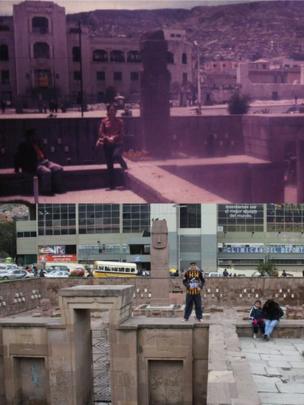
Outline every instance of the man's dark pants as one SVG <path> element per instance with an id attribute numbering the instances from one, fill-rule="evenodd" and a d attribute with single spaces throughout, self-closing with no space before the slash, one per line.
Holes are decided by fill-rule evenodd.
<path id="1" fill-rule="evenodd" d="M 105 157 L 108 173 L 109 186 L 114 188 L 115 184 L 114 173 L 114 162 L 118 162 L 121 166 L 123 169 L 127 169 L 127 165 L 122 156 L 123 150 L 123 146 L 120 144 L 105 144 L 104 147 L 104 151 Z"/>
<path id="2" fill-rule="evenodd" d="M 186 319 L 188 320 L 192 312 L 193 307 L 193 303 L 195 306 L 195 310 L 196 318 L 198 319 L 202 319 L 202 304 L 201 295 L 199 294 L 191 294 L 187 293 L 186 296 L 186 302 L 185 306 L 184 319 Z"/>

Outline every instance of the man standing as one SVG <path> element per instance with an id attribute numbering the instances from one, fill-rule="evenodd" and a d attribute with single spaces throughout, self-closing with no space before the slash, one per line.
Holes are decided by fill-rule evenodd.
<path id="1" fill-rule="evenodd" d="M 183 279 L 183 283 L 187 289 L 186 297 L 186 301 L 184 315 L 184 320 L 188 321 L 193 309 L 193 303 L 195 306 L 195 310 L 196 318 L 200 323 L 203 316 L 202 312 L 202 308 L 201 291 L 205 282 L 202 272 L 196 264 L 195 262 L 191 263 L 189 269 L 185 273 Z"/>

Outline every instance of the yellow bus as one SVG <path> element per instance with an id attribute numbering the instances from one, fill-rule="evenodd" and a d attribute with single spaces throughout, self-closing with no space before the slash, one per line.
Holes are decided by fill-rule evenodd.
<path id="1" fill-rule="evenodd" d="M 118 262 L 104 261 L 96 261 L 94 264 L 93 276 L 97 278 L 104 277 L 137 277 L 138 273 L 137 267 L 135 263 Z"/>

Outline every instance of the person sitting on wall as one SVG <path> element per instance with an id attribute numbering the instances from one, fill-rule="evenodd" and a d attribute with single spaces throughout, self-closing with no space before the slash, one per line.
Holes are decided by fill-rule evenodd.
<path id="1" fill-rule="evenodd" d="M 102 120 L 99 129 L 99 133 L 98 138 L 96 143 L 96 147 L 103 147 L 108 172 L 109 186 L 110 190 L 115 188 L 114 170 L 114 162 L 119 162 L 123 170 L 127 170 L 127 165 L 125 161 L 122 156 L 123 150 L 123 123 L 121 119 L 116 117 L 117 110 L 114 104 L 107 105 L 107 117 Z"/>
<path id="2" fill-rule="evenodd" d="M 262 303 L 260 299 L 256 300 L 250 311 L 249 316 L 252 322 L 253 336 L 254 340 L 256 338 L 259 331 L 260 330 L 263 336 L 265 332 L 265 327 L 263 318 Z"/>
<path id="3" fill-rule="evenodd" d="M 284 315 L 284 313 L 278 303 L 273 300 L 269 299 L 271 300 L 267 300 L 262 309 L 263 313 L 264 323 L 265 325 L 264 340 L 269 341 L 272 333 L 274 329 L 278 326 L 280 318 Z"/>
<path id="4" fill-rule="evenodd" d="M 193 303 L 195 306 L 195 310 L 196 318 L 200 323 L 203 316 L 202 312 L 202 308 L 201 291 L 205 282 L 202 271 L 198 267 L 195 262 L 191 263 L 189 269 L 185 273 L 183 279 L 183 283 L 187 289 L 186 297 L 186 301 L 184 315 L 184 321 L 188 321 L 193 309 Z"/>
<path id="5" fill-rule="evenodd" d="M 35 175 L 37 174 L 40 182 L 41 194 L 50 195 L 63 192 L 63 169 L 60 165 L 48 160 L 44 151 L 36 137 L 36 131 L 33 129 L 28 129 L 25 133 L 25 141 L 19 145 L 15 157 L 15 172 L 19 173 L 21 168 L 23 173 Z"/>

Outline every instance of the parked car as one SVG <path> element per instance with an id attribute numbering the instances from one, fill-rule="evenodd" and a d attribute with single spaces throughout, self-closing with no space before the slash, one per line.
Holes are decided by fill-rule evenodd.
<path id="1" fill-rule="evenodd" d="M 205 275 L 205 277 L 223 277 L 223 275 L 219 272 L 206 272 Z"/>
<path id="2" fill-rule="evenodd" d="M 69 271 L 61 270 L 54 270 L 45 274 L 45 277 L 48 278 L 68 278 L 69 276 Z"/>
<path id="3" fill-rule="evenodd" d="M 12 280 L 26 278 L 28 277 L 28 273 L 24 270 L 20 269 L 16 268 L 18 269 L 8 270 L 1 270 L 0 268 L 0 279 L 3 280 Z"/>

